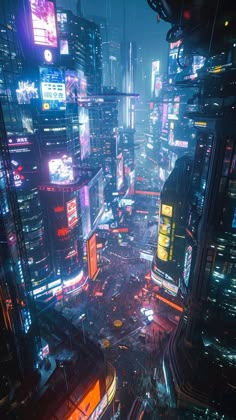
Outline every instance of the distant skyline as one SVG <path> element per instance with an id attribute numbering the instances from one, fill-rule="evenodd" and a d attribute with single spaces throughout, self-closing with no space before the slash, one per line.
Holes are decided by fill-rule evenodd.
<path id="1" fill-rule="evenodd" d="M 169 28 L 168 24 L 162 21 L 157 23 L 155 12 L 150 8 L 145 0 L 125 0 L 126 16 L 126 28 L 127 40 L 136 41 L 138 46 L 141 46 L 144 60 L 145 73 L 149 74 L 151 70 L 151 61 L 160 59 L 161 63 L 161 72 L 165 72 L 167 65 L 168 44 L 165 39 L 166 34 Z M 85 19 L 86 18 L 92 15 L 105 17 L 109 20 L 111 24 L 122 26 L 124 13 L 123 4 L 123 0 L 81 0 L 82 8 Z M 71 10 L 74 13 L 76 13 L 76 0 L 56 0 L 57 5 Z"/>

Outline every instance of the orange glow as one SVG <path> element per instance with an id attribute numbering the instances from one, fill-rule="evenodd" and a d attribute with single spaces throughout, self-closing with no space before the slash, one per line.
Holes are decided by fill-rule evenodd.
<path id="1" fill-rule="evenodd" d="M 88 268 L 89 279 L 94 279 L 98 270 L 97 263 L 97 251 L 96 234 L 93 234 L 91 238 L 88 240 L 87 241 L 87 250 Z"/>
<path id="2" fill-rule="evenodd" d="M 54 211 L 55 213 L 59 213 L 64 211 L 64 206 L 56 206 L 58 207 L 54 207 Z"/>
<path id="3" fill-rule="evenodd" d="M 167 299 L 163 297 L 157 293 L 156 294 L 156 298 L 157 298 L 161 301 L 172 307 L 177 310 L 181 312 L 183 312 L 183 308 L 180 306 Z"/>
<path id="4" fill-rule="evenodd" d="M 61 228 L 57 230 L 57 236 L 62 237 L 67 236 L 69 233 L 69 229 L 67 228 Z"/>
<path id="5" fill-rule="evenodd" d="M 114 233 L 123 233 L 121 232 L 126 233 L 128 232 L 128 227 L 124 227 L 126 228 L 119 228 L 111 229 L 111 232 Z"/>
<path id="6" fill-rule="evenodd" d="M 135 190 L 135 194 L 144 195 L 149 195 L 160 196 L 160 192 L 151 191 L 147 191 Z"/>
<path id="7" fill-rule="evenodd" d="M 90 389 L 82 400 L 77 405 L 78 409 L 77 407 L 72 414 L 66 419 L 69 420 L 82 420 L 86 418 L 89 418 L 90 416 L 93 412 L 100 401 L 101 397 L 100 390 L 100 385 L 99 380 L 97 380 L 94 386 Z"/>
<path id="8" fill-rule="evenodd" d="M 150 272 L 146 274 L 144 278 L 146 279 L 144 280 L 151 280 L 151 273 Z"/>

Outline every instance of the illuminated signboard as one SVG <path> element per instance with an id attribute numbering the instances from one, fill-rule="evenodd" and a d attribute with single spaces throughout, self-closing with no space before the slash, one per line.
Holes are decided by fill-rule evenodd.
<path id="1" fill-rule="evenodd" d="M 74 405 L 78 407 L 74 411 L 70 416 L 68 419 L 71 420 L 82 420 L 94 417 L 90 417 L 93 413 L 96 408 L 96 407 L 100 405 L 99 403 L 101 400 L 101 396 L 100 385 L 99 380 L 97 380 L 93 387 L 87 392 L 85 396 L 79 403 L 75 400 Z M 73 393 L 72 395 L 71 399 L 72 397 L 73 399 Z"/>
<path id="2" fill-rule="evenodd" d="M 102 399 L 99 404 L 93 412 L 89 419 L 90 420 L 95 420 L 99 419 L 101 415 L 105 410 L 105 407 L 106 409 L 108 403 L 107 399 L 107 395 L 106 393 Z"/>
<path id="3" fill-rule="evenodd" d="M 160 91 L 162 88 L 162 77 L 157 75 L 155 76 L 154 85 L 154 97 L 159 97 Z"/>
<path id="4" fill-rule="evenodd" d="M 89 119 L 88 110 L 82 107 L 81 109 L 80 107 L 79 122 L 80 123 L 79 130 L 80 136 L 81 156 L 81 162 L 89 156 L 91 152 L 90 147 L 90 136 L 89 123 Z"/>
<path id="5" fill-rule="evenodd" d="M 232 223 L 232 227 L 235 228 L 236 228 L 236 209 L 234 209 L 234 213 Z"/>
<path id="6" fill-rule="evenodd" d="M 153 61 L 152 63 L 152 67 L 151 82 L 151 92 L 154 97 L 155 95 L 155 80 L 158 75 L 159 75 L 160 67 L 160 62 L 158 59 L 157 61 Z"/>
<path id="7" fill-rule="evenodd" d="M 49 178 L 51 183 L 60 184 L 68 184 L 74 181 L 72 162 L 72 158 L 65 155 L 60 158 L 53 159 L 48 162 L 49 168 Z"/>
<path id="8" fill-rule="evenodd" d="M 67 70 L 65 71 L 66 93 L 66 97 L 67 101 L 72 101 L 72 102 L 78 99 L 78 98 L 82 98 L 86 96 L 87 94 L 87 80 L 82 71 L 80 70 L 74 71 L 76 70 Z"/>
<path id="9" fill-rule="evenodd" d="M 61 13 L 57 13 L 57 22 L 61 23 L 62 24 L 66 23 L 67 21 L 67 13 L 63 13 L 65 12 Z"/>
<path id="10" fill-rule="evenodd" d="M 171 233 L 172 229 L 171 224 L 171 220 L 173 212 L 173 207 L 162 203 L 161 208 L 160 221 L 158 234 L 158 238 L 157 257 L 162 260 L 165 261 L 172 259 L 172 253 L 170 245 L 171 245 Z"/>
<path id="11" fill-rule="evenodd" d="M 69 53 L 69 49 L 68 40 L 66 39 L 60 39 L 60 54 L 63 55 L 68 55 Z"/>
<path id="12" fill-rule="evenodd" d="M 57 46 L 57 35 L 55 13 L 55 6 L 52 1 L 44 0 L 30 0 L 31 13 L 32 17 L 32 22 L 34 42 L 36 45 L 40 45 L 45 46 L 56 48 Z"/>
<path id="13" fill-rule="evenodd" d="M 21 187 L 25 178 L 25 177 L 22 172 L 23 171 L 23 167 L 18 161 L 14 160 L 11 161 L 11 162 L 13 169 L 13 174 L 15 187 Z"/>
<path id="14" fill-rule="evenodd" d="M 71 228 L 76 225 L 78 221 L 78 217 L 77 206 L 76 198 L 74 198 L 68 202 L 67 203 L 67 215 L 68 227 Z"/>
<path id="15" fill-rule="evenodd" d="M 16 90 L 17 100 L 18 104 L 30 104 L 31 100 L 39 98 L 38 92 L 38 88 L 35 86 L 35 82 L 25 81 L 19 81 L 18 83 L 18 87 Z"/>
<path id="16" fill-rule="evenodd" d="M 158 244 L 157 250 L 157 254 L 158 258 L 164 261 L 168 261 L 168 255 L 169 257 L 168 250 L 163 247 L 159 245 Z"/>
<path id="17" fill-rule="evenodd" d="M 116 184 L 117 190 L 119 191 L 123 184 L 124 180 L 124 173 L 123 156 L 121 152 L 117 157 L 116 168 L 117 181 Z"/>
<path id="18" fill-rule="evenodd" d="M 188 285 L 190 274 L 191 265 L 192 259 L 192 247 L 189 245 L 186 250 L 185 254 L 184 269 L 184 273 L 183 278 L 184 276 L 184 282 L 187 287 Z"/>
<path id="19" fill-rule="evenodd" d="M 96 234 L 93 234 L 91 238 L 87 240 L 86 246 L 87 248 L 88 269 L 88 274 L 90 279 L 94 279 L 95 276 L 98 270 L 97 265 L 97 251 L 96 238 Z"/>
<path id="20" fill-rule="evenodd" d="M 65 105 L 66 96 L 65 83 L 64 73 L 61 69 L 57 68 L 49 67 L 40 67 L 40 72 L 41 90 L 43 106 L 42 105 L 43 110 L 64 110 L 66 106 Z"/>
<path id="21" fill-rule="evenodd" d="M 164 216 L 172 217 L 173 207 L 169 205 L 163 204 L 161 206 L 161 214 Z"/>

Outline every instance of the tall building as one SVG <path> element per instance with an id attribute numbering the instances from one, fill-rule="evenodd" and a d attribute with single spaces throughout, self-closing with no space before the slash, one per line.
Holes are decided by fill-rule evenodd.
<path id="1" fill-rule="evenodd" d="M 190 52 L 208 56 L 205 65 L 199 72 L 198 95 L 194 95 L 190 116 L 196 129 L 196 147 L 192 174 L 189 216 L 186 221 L 186 230 L 192 242 L 192 263 L 187 273 L 189 277 L 188 292 L 183 315 L 175 332 L 170 340 L 164 361 L 164 369 L 166 384 L 170 397 L 170 404 L 185 408 L 189 408 L 205 416 L 234 418 L 235 414 L 236 367 L 235 358 L 236 345 L 235 334 L 236 325 L 235 320 L 235 193 L 235 103 L 236 99 L 235 80 L 235 43 L 236 39 L 235 18 L 230 1 L 222 2 L 216 7 L 214 1 L 209 1 L 207 9 L 202 3 L 190 2 L 187 10 L 183 10 L 178 4 L 172 5 L 168 11 L 162 2 L 152 4 L 153 9 L 171 23 L 176 22 L 181 15 L 180 28 L 181 36 L 177 36 L 176 27 L 173 24 L 166 37 L 172 43 L 183 41 L 183 57 L 187 58 Z M 189 78 L 184 75 L 185 86 L 196 86 L 196 77 Z"/>
<path id="2" fill-rule="evenodd" d="M 33 299 L 31 277 L 28 264 L 28 259 L 21 217 L 16 189 L 16 182 L 20 180 L 20 175 L 13 172 L 10 153 L 8 136 L 22 130 L 20 114 L 16 99 L 16 94 L 13 88 L 16 87 L 16 80 L 21 68 L 21 55 L 16 32 L 14 2 L 10 1 L 3 1 L 1 5 L 1 12 L 0 23 L 1 27 L 0 40 L 1 85 L 0 90 L 0 135 L 1 139 L 0 156 L 0 222 L 1 226 L 0 233 L 0 253 L 1 257 L 0 284 L 0 298 L 1 302 L 0 315 L 1 342 L 0 346 L 1 370 L 0 374 L 1 380 L 1 400 L 5 399 L 12 390 L 12 385 L 27 378 L 34 373 L 40 348 L 40 340 L 36 322 Z"/>
<path id="3" fill-rule="evenodd" d="M 176 161 L 174 169 L 164 184 L 160 197 L 160 210 L 159 217 L 158 240 L 157 251 L 153 261 L 151 275 L 153 282 L 172 295 L 177 296 L 181 288 L 181 284 L 184 277 L 184 268 L 186 241 L 186 233 L 185 226 L 189 208 L 191 179 L 192 173 L 192 159 L 186 155 Z M 185 274 L 185 281 L 187 281 L 187 277 Z"/>

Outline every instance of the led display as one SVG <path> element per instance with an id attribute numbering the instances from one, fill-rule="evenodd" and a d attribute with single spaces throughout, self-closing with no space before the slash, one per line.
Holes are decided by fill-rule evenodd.
<path id="1" fill-rule="evenodd" d="M 117 181 L 116 183 L 117 191 L 119 191 L 123 184 L 124 180 L 124 173 L 123 156 L 121 152 L 117 157 L 116 166 L 116 171 Z"/>
<path id="2" fill-rule="evenodd" d="M 71 228 L 76 225 L 78 221 L 78 217 L 77 206 L 76 198 L 74 198 L 68 202 L 67 203 L 67 215 L 68 227 Z"/>
<path id="3" fill-rule="evenodd" d="M 66 91 L 66 97 L 67 101 L 71 101 L 73 102 L 79 98 L 81 97 L 85 97 L 87 94 L 87 80 L 82 71 L 80 70 L 74 71 L 76 70 L 67 70 L 65 71 Z"/>
<path id="4" fill-rule="evenodd" d="M 60 158 L 53 159 L 48 162 L 49 168 L 49 178 L 51 183 L 60 184 L 68 184 L 74 181 L 72 162 L 72 158 L 65 155 Z"/>
<path id="5" fill-rule="evenodd" d="M 235 228 L 236 228 L 236 209 L 235 207 L 234 212 L 232 223 L 232 227 Z"/>
<path id="6" fill-rule="evenodd" d="M 88 391 L 83 399 L 78 403 L 74 404 L 74 405 L 78 407 L 73 412 L 68 419 L 73 420 L 82 420 L 90 418 L 92 417 L 90 417 L 96 408 L 99 404 L 101 398 L 100 385 L 99 380 L 97 380 L 93 387 Z"/>
<path id="7" fill-rule="evenodd" d="M 69 49 L 68 40 L 66 39 L 60 39 L 60 54 L 63 55 L 68 55 L 69 53 Z"/>
<path id="8" fill-rule="evenodd" d="M 190 274 L 191 265 L 192 257 L 192 247 L 189 245 L 186 250 L 185 254 L 184 269 L 184 273 L 183 278 L 184 276 L 184 282 L 187 287 L 188 285 Z"/>
<path id="9" fill-rule="evenodd" d="M 158 245 L 157 250 L 157 257 L 162 260 L 164 261 L 168 261 L 168 250 L 160 245 Z"/>
<path id="10" fill-rule="evenodd" d="M 179 47 L 181 46 L 181 41 L 177 41 L 177 42 L 170 43 L 169 55 L 168 62 L 168 74 L 171 76 L 173 76 L 182 71 L 182 70 L 178 64 L 177 59 Z M 179 56 L 181 62 L 183 54 L 182 48 Z"/>
<path id="11" fill-rule="evenodd" d="M 44 0 L 30 0 L 31 13 L 32 17 L 32 22 L 34 42 L 36 45 L 40 45 L 45 46 L 56 48 L 57 46 L 57 35 L 55 13 L 55 6 L 52 1 Z"/>
<path id="12" fill-rule="evenodd" d="M 90 136 L 89 123 L 89 119 L 88 110 L 82 107 L 80 110 L 79 121 L 80 125 L 79 129 L 80 135 L 81 157 L 81 162 L 89 156 L 91 152 L 90 147 Z"/>
<path id="13" fill-rule="evenodd" d="M 161 214 L 168 217 L 172 217 L 173 207 L 169 205 L 162 204 L 161 207 Z"/>
<path id="14" fill-rule="evenodd" d="M 160 62 L 158 59 L 157 61 L 153 61 L 152 63 L 152 67 L 151 82 L 151 92 L 154 97 L 155 95 L 155 81 L 157 76 L 159 76 L 160 66 Z"/>
<path id="15" fill-rule="evenodd" d="M 61 69 L 52 67 L 40 67 L 41 95 L 42 93 L 43 110 L 61 110 L 65 109 L 66 92 L 65 88 L 65 84 L 64 73 Z"/>
<path id="16" fill-rule="evenodd" d="M 92 279 L 94 278 L 96 274 L 98 269 L 97 264 L 97 249 L 96 238 L 96 234 L 93 234 L 91 238 L 87 240 L 86 246 L 87 248 L 88 269 L 88 274 L 90 279 Z"/>
<path id="17" fill-rule="evenodd" d="M 38 92 L 38 88 L 35 86 L 35 82 L 25 81 L 19 81 L 18 83 L 18 87 L 16 90 L 17 100 L 18 104 L 30 104 L 31 100 L 39 98 Z"/>
<path id="18" fill-rule="evenodd" d="M 158 242 L 161 246 L 165 247 L 169 247 L 170 243 L 170 238 L 167 236 L 160 233 L 159 234 L 158 238 Z"/>

